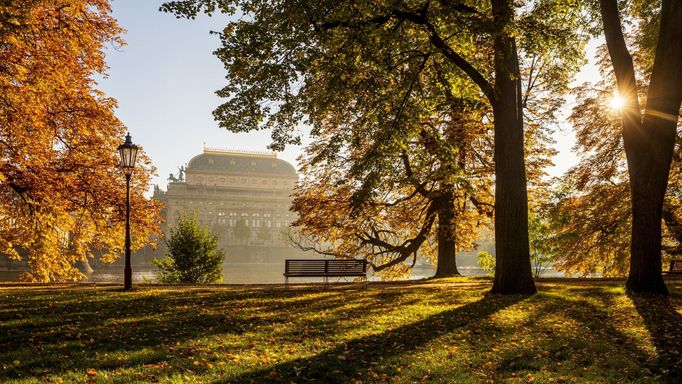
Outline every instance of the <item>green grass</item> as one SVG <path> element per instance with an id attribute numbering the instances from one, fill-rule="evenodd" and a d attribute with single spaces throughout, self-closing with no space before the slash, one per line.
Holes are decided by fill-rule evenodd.
<path id="1" fill-rule="evenodd" d="M 489 282 L 478 279 L 455 279 L 407 284 L 373 284 L 367 289 L 320 289 L 308 287 L 286 291 L 271 287 L 143 287 L 127 294 L 111 287 L 0 286 L 0 383 L 148 383 L 238 383 L 375 382 L 398 383 L 633 383 L 682 382 L 682 288 L 673 286 L 670 299 L 626 295 L 619 282 L 579 283 L 564 281 L 541 283 L 537 296 L 488 296 Z"/>

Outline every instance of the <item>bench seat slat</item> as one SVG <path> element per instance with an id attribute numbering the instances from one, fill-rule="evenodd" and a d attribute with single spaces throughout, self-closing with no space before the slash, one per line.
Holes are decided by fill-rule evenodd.
<path id="1" fill-rule="evenodd" d="M 343 260 L 289 259 L 285 261 L 285 268 L 284 277 L 366 277 L 367 267 L 366 261 L 353 259 L 351 260 Z"/>

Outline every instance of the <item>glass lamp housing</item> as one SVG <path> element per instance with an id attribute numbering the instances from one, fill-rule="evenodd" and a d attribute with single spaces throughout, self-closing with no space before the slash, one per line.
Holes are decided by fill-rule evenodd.
<path id="1" fill-rule="evenodd" d="M 120 155 L 120 166 L 124 174 L 131 175 L 133 171 L 135 164 L 138 151 L 138 146 L 132 143 L 131 136 L 127 133 L 125 142 L 117 147 Z"/>

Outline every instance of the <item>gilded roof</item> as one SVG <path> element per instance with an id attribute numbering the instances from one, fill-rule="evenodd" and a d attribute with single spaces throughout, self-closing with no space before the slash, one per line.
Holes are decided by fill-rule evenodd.
<path id="1" fill-rule="evenodd" d="M 203 153 L 192 158 L 187 165 L 186 171 L 191 172 L 206 172 L 226 174 L 273 175 L 297 177 L 296 171 L 293 165 L 282 159 L 277 159 L 276 155 L 267 153 L 255 153 L 238 151 L 218 150 L 213 150 L 205 149 Z"/>

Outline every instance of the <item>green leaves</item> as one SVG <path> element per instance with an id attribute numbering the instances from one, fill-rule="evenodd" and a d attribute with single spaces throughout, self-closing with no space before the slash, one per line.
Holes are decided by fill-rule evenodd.
<path id="1" fill-rule="evenodd" d="M 195 215 L 184 215 L 177 220 L 175 226 L 170 228 L 169 239 L 166 241 L 170 254 L 161 260 L 154 259 L 153 262 L 159 270 L 157 274 L 157 281 L 164 283 L 182 283 L 209 284 L 222 282 L 222 263 L 224 259 L 224 252 L 218 248 L 218 239 L 208 228 L 200 225 Z"/>

